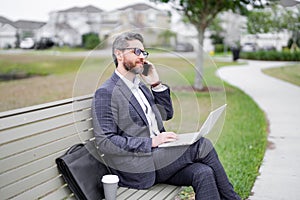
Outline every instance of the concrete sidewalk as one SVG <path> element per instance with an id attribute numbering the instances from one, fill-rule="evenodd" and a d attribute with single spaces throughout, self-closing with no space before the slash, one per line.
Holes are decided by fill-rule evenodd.
<path id="1" fill-rule="evenodd" d="M 268 76 L 262 73 L 261 69 L 265 68 L 285 66 L 288 63 L 280 62 L 252 61 L 246 61 L 249 63 L 245 66 L 237 67 L 225 67 L 218 70 L 218 75 L 225 81 L 239 88 L 252 97 L 255 101 L 266 114 L 270 124 L 270 133 L 268 137 L 269 147 L 266 152 L 260 171 L 259 175 L 252 190 L 253 195 L 248 198 L 254 200 L 295 200 L 300 199 L 300 87 L 291 84 Z"/>

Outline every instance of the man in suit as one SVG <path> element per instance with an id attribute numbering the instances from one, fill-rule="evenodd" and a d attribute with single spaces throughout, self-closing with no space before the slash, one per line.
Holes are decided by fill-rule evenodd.
<path id="1" fill-rule="evenodd" d="M 142 36 L 137 33 L 127 32 L 118 36 L 113 43 L 112 49 L 112 53 L 116 68 L 113 74 L 95 93 L 92 106 L 93 120 L 95 138 L 101 152 L 105 154 L 106 161 L 113 173 L 119 176 L 120 180 L 119 185 L 122 186 L 140 189 L 148 188 L 157 183 L 164 183 L 182 186 L 192 186 L 196 194 L 196 199 L 229 199 L 227 200 L 241 199 L 234 191 L 218 158 L 217 154 L 209 140 L 202 138 L 192 145 L 186 146 L 167 148 L 162 148 L 158 147 L 160 144 L 176 140 L 177 137 L 175 133 L 166 131 L 163 126 L 163 120 L 171 119 L 173 115 L 172 101 L 170 95 L 170 88 L 166 85 L 162 84 L 157 73 L 155 66 L 146 59 L 148 55 L 144 48 Z M 145 62 L 150 66 L 147 75 L 143 74 Z M 142 78 L 146 84 L 150 85 L 151 90 L 139 79 Z"/>

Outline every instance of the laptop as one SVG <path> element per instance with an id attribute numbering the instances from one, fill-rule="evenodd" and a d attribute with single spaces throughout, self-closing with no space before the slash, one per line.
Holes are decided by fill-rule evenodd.
<path id="1" fill-rule="evenodd" d="M 164 143 L 158 146 L 159 147 L 172 147 L 177 146 L 190 145 L 197 141 L 202 137 L 209 133 L 212 129 L 224 111 L 225 111 L 227 104 L 224 104 L 224 105 L 212 111 L 207 118 L 203 124 L 198 132 L 179 134 L 178 135 L 178 139 L 174 141 L 166 143 Z"/>

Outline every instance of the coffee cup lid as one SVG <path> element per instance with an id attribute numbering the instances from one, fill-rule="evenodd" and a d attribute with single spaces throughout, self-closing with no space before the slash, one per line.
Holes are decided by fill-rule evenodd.
<path id="1" fill-rule="evenodd" d="M 102 178 L 102 182 L 105 183 L 115 183 L 119 182 L 119 179 L 117 175 L 104 175 Z"/>

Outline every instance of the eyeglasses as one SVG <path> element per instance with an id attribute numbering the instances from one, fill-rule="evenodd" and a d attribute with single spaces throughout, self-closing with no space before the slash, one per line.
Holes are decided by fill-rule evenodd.
<path id="1" fill-rule="evenodd" d="M 133 53 L 138 56 L 142 53 L 145 58 L 147 58 L 149 54 L 147 51 L 144 51 L 138 48 L 123 48 L 118 50 L 133 50 Z"/>

